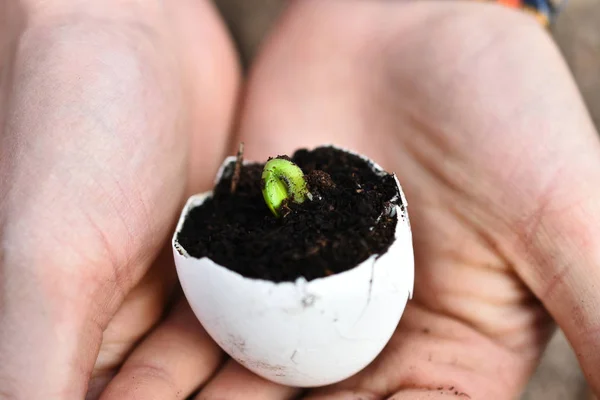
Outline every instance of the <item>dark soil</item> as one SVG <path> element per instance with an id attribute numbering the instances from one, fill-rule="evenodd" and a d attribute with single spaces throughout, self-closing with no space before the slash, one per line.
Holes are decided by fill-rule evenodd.
<path id="1" fill-rule="evenodd" d="M 276 219 L 264 202 L 261 191 L 261 175 L 264 164 L 247 164 L 242 167 L 235 193 L 231 194 L 231 178 L 234 168 L 233 162 L 224 171 L 224 177 L 214 190 L 214 196 L 202 205 L 192 210 L 177 239 L 180 245 L 193 257 L 208 257 L 217 263 L 247 277 L 264 279 L 277 282 L 294 280 L 301 276 L 311 280 L 350 269 L 374 254 L 383 254 L 393 242 L 397 216 L 388 216 L 392 198 L 397 205 L 400 201 L 392 174 L 376 175 L 367 162 L 358 157 L 330 147 L 321 147 L 314 150 L 299 150 L 290 158 L 305 172 L 313 200 L 301 204 L 289 203 L 284 217 Z"/>

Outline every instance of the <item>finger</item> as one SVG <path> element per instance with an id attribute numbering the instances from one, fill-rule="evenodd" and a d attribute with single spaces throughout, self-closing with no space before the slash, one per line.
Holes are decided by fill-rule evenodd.
<path id="1" fill-rule="evenodd" d="M 186 301 L 181 301 L 174 310 L 172 315 L 154 331 L 138 346 L 127 360 L 101 396 L 101 400 L 140 399 L 156 399 L 167 400 L 184 399 L 211 376 L 221 363 L 222 357 L 222 352 L 201 326 Z"/>
<path id="2" fill-rule="evenodd" d="M 407 389 L 395 395 L 390 396 L 382 396 L 359 390 L 341 390 L 335 393 L 318 395 L 318 394 L 305 397 L 303 400 L 390 400 L 437 400 L 452 399 L 456 400 L 462 398 L 467 399 L 469 398 L 467 394 L 459 392 L 452 387 L 446 389 L 442 388 L 436 388 L 435 390 L 419 389 Z"/>
<path id="3" fill-rule="evenodd" d="M 361 390 L 349 390 L 338 390 L 338 391 L 326 394 L 313 394 L 306 396 L 301 399 L 305 400 L 380 400 L 383 398 L 381 396 Z"/>
<path id="4" fill-rule="evenodd" d="M 163 248 L 163 250 L 141 282 L 127 295 L 119 309 L 109 323 L 103 333 L 102 344 L 94 368 L 88 390 L 87 400 L 97 399 L 126 357 L 135 345 L 161 318 L 176 285 L 176 274 L 170 245 Z"/>
<path id="5" fill-rule="evenodd" d="M 218 400 L 222 399 L 233 400 L 285 400 L 294 398 L 300 391 L 297 389 L 277 384 L 266 380 L 254 374 L 241 366 L 233 360 L 229 360 L 223 368 L 200 392 L 194 400 Z"/>
<path id="6" fill-rule="evenodd" d="M 563 176 L 552 184 L 553 189 L 541 197 L 542 205 L 532 214 L 515 225 L 521 249 L 520 258 L 528 268 L 520 268 L 519 272 L 523 279 L 543 303 L 562 329 L 573 348 L 588 380 L 596 393 L 600 393 L 600 301 L 600 208 L 600 191 L 596 185 L 591 187 L 590 182 L 600 182 L 600 162 L 589 162 L 583 169 L 575 165 L 570 166 Z M 590 143 L 588 148 L 581 152 L 581 157 L 590 152 L 600 161 L 600 149 L 597 143 Z"/>

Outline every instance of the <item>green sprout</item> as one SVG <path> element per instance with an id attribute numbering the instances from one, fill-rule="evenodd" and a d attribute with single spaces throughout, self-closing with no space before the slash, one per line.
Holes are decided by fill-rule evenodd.
<path id="1" fill-rule="evenodd" d="M 265 164 L 262 175 L 262 191 L 265 202 L 276 218 L 281 216 L 281 208 L 285 201 L 291 200 L 296 203 L 303 203 L 310 195 L 302 170 L 295 164 L 287 159 L 281 158 L 273 158 Z"/>

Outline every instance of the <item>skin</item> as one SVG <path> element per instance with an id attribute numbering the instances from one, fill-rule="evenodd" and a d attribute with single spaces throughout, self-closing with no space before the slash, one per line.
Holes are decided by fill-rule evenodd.
<path id="1" fill-rule="evenodd" d="M 11 39 L 0 44 L 1 96 L 0 179 L 0 398 L 91 399 L 182 399 L 199 389 L 196 399 L 373 399 L 516 398 L 533 371 L 556 322 L 571 341 L 591 386 L 600 393 L 600 295 L 600 188 L 600 141 L 572 79 L 553 42 L 531 17 L 495 5 L 458 2 L 318 1 L 292 2 L 267 41 L 250 74 L 234 132 L 231 128 L 238 84 L 238 68 L 229 42 L 209 3 L 188 0 L 161 11 L 153 2 L 120 1 L 120 7 L 75 6 L 72 1 L 18 8 L 5 1 L 1 4 L 20 17 L 1 25 Z M 415 293 L 390 344 L 373 364 L 356 376 L 333 386 L 305 392 L 267 382 L 222 357 L 174 288 L 170 255 L 160 252 L 186 194 L 208 188 L 230 140 L 246 142 L 246 157 L 253 160 L 293 151 L 297 147 L 332 142 L 364 153 L 398 176 L 408 198 L 416 258 Z"/>
<path id="2" fill-rule="evenodd" d="M 239 83 L 239 71 L 232 45 L 210 1 L 180 0 L 177 7 L 164 9 L 154 2 L 110 1 L 17 2 L 1 0 L 0 13 L 9 23 L 1 23 L 0 92 L 0 360 L 0 399 L 82 399 L 87 390 L 99 392 L 143 335 L 156 325 L 168 306 L 176 281 L 168 250 L 158 257 L 186 196 L 210 187 L 214 173 L 226 154 Z M 217 364 L 220 354 L 215 351 L 213 365 Z"/>

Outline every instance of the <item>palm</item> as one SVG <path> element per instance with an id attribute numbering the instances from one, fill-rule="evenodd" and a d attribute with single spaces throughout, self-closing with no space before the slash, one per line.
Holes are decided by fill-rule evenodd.
<path id="1" fill-rule="evenodd" d="M 415 300 L 410 303 L 395 336 L 380 358 L 363 372 L 345 382 L 315 391 L 312 395 L 336 398 L 356 392 L 380 398 L 401 391 L 398 398 L 412 398 L 424 389 L 479 398 L 512 398 L 520 391 L 535 365 L 551 330 L 550 317 L 523 280 L 542 298 L 552 290 L 552 283 L 536 274 L 556 274 L 551 265 L 541 271 L 534 236 L 548 218 L 581 199 L 563 196 L 576 182 L 563 180 L 567 163 L 576 172 L 589 164 L 579 158 L 599 152 L 594 136 L 565 137 L 560 128 L 549 125 L 548 120 L 566 108 L 562 100 L 552 101 L 553 86 L 551 81 L 564 72 L 561 65 L 553 62 L 554 51 L 535 24 L 505 11 L 478 5 L 466 5 L 462 10 L 454 5 L 353 4 L 354 12 L 345 7 L 311 5 L 296 8 L 296 18 L 288 19 L 275 34 L 253 73 L 242 134 L 251 156 L 260 156 L 329 141 L 364 152 L 398 175 L 408 198 L 416 256 Z M 539 53 L 532 53 L 529 44 L 542 42 Z M 545 71 L 528 69 L 528 65 L 549 65 Z M 379 28 L 379 38 L 368 35 Z M 423 25 L 432 20 L 436 23 L 425 29 Z M 466 42 L 464 32 L 473 32 Z M 312 31 L 300 34 L 308 25 Z"/>

